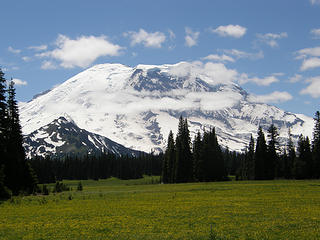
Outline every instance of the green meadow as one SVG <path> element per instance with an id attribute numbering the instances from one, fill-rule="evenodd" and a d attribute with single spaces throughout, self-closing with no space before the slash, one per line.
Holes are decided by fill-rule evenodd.
<path id="1" fill-rule="evenodd" d="M 262 181 L 239 181 L 204 183 L 174 184 L 157 184 L 159 179 L 155 176 L 137 180 L 125 180 L 111 179 L 95 181 L 82 181 L 83 191 L 76 191 L 78 181 L 63 181 L 67 185 L 72 187 L 72 191 L 55 194 L 20 197 L 15 197 L 0 204 L 0 239 L 95 239 L 203 239 L 304 239 L 320 239 L 320 181 L 296 181 L 292 180 Z"/>

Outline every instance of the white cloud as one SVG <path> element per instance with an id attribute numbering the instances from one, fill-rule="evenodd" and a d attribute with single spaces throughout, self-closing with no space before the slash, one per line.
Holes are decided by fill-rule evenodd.
<path id="1" fill-rule="evenodd" d="M 316 29 L 313 29 L 309 32 L 315 37 L 313 38 L 319 39 L 320 37 L 320 28 Z"/>
<path id="2" fill-rule="evenodd" d="M 300 70 L 303 71 L 308 70 L 314 68 L 320 67 L 320 47 L 315 47 L 311 48 L 305 48 L 300 50 L 294 53 L 298 55 L 296 58 L 297 59 L 303 59 L 302 66 L 301 64 Z"/>
<path id="3" fill-rule="evenodd" d="M 29 49 L 37 51 L 43 51 L 47 50 L 48 46 L 47 48 L 47 45 L 41 45 L 37 46 L 31 46 L 27 48 Z"/>
<path id="4" fill-rule="evenodd" d="M 240 84 L 244 84 L 250 82 L 254 83 L 260 86 L 268 86 L 273 83 L 278 82 L 279 82 L 279 80 L 274 74 L 263 78 L 260 78 L 256 77 L 250 78 L 247 74 L 243 73 L 244 74 L 241 74 L 238 80 Z"/>
<path id="5" fill-rule="evenodd" d="M 127 37 L 131 38 L 131 46 L 133 46 L 137 44 L 142 44 L 146 47 L 160 48 L 162 47 L 162 43 L 166 40 L 166 38 L 165 34 L 161 32 L 157 32 L 149 33 L 143 29 L 140 29 L 139 32 L 130 31 L 126 33 L 124 33 L 124 36 L 129 36 Z"/>
<path id="6" fill-rule="evenodd" d="M 41 69 L 48 70 L 56 69 L 57 67 L 53 62 L 49 61 L 43 61 L 41 67 Z"/>
<path id="7" fill-rule="evenodd" d="M 71 39 L 64 35 L 59 35 L 55 43 L 57 47 L 56 49 L 38 54 L 35 56 L 41 57 L 45 57 L 53 59 L 60 61 L 60 66 L 67 68 L 82 67 L 82 68 L 86 67 L 90 65 L 98 58 L 104 56 L 118 56 L 123 48 L 108 41 L 106 36 L 101 36 L 97 37 L 93 36 L 82 36 L 75 39 Z"/>
<path id="8" fill-rule="evenodd" d="M 169 38 L 172 40 L 176 38 L 176 36 L 174 32 L 170 29 L 168 30 L 169 34 Z"/>
<path id="9" fill-rule="evenodd" d="M 320 76 L 316 76 L 316 77 L 309 78 L 304 82 L 310 83 L 309 86 L 308 86 L 300 91 L 300 94 L 306 94 L 310 95 L 314 98 L 319 98 L 320 96 Z"/>
<path id="10" fill-rule="evenodd" d="M 235 60 L 231 57 L 224 54 L 223 55 L 211 54 L 201 59 L 207 60 L 221 62 L 227 62 L 227 61 L 231 62 L 235 62 Z"/>
<path id="11" fill-rule="evenodd" d="M 290 100 L 293 98 L 291 94 L 287 92 L 284 92 L 276 91 L 269 94 L 263 95 L 250 95 L 249 99 L 253 102 L 271 103 L 276 103 L 285 102 Z"/>
<path id="12" fill-rule="evenodd" d="M 23 86 L 27 85 L 27 81 L 24 81 L 20 79 L 15 78 L 11 80 L 13 81 L 15 85 L 19 86 Z"/>
<path id="13" fill-rule="evenodd" d="M 312 58 L 311 58 L 303 60 L 303 62 L 300 68 L 301 71 L 309 70 L 310 69 L 320 67 L 320 58 L 314 57 Z"/>
<path id="14" fill-rule="evenodd" d="M 14 49 L 13 47 L 9 46 L 8 49 L 8 51 L 15 54 L 18 54 L 22 51 L 19 49 Z"/>
<path id="15" fill-rule="evenodd" d="M 295 75 L 290 78 L 289 77 L 289 82 L 293 83 L 300 82 L 302 79 L 302 75 L 298 74 L 295 74 Z"/>
<path id="16" fill-rule="evenodd" d="M 273 73 L 272 76 L 284 76 L 285 74 L 286 73 L 278 72 L 277 73 Z"/>
<path id="17" fill-rule="evenodd" d="M 300 50 L 295 53 L 299 55 L 295 58 L 297 59 L 301 59 L 311 56 L 316 57 L 320 57 L 320 47 L 316 47 L 312 48 L 305 48 Z"/>
<path id="18" fill-rule="evenodd" d="M 28 62 L 32 60 L 31 57 L 25 56 L 23 56 L 22 59 L 23 61 Z"/>
<path id="19" fill-rule="evenodd" d="M 283 33 L 275 34 L 277 33 L 258 34 L 257 35 L 258 41 L 266 44 L 273 48 L 278 46 L 278 44 L 277 40 L 288 37 L 288 34 L 285 32 L 281 32 Z"/>
<path id="20" fill-rule="evenodd" d="M 215 63 L 209 62 L 205 64 L 199 61 L 191 62 L 192 63 L 186 62 L 180 63 L 171 68 L 169 72 L 173 75 L 180 77 L 187 77 L 190 79 L 194 79 L 199 78 L 205 81 L 209 84 L 213 84 L 213 85 L 226 83 L 230 83 L 235 81 L 238 75 L 237 71 L 232 69 L 228 69 L 223 63 Z"/>
<path id="21" fill-rule="evenodd" d="M 255 53 L 249 53 L 235 49 L 224 49 L 223 52 L 227 54 L 232 55 L 237 58 L 239 59 L 242 58 L 246 58 L 254 60 L 264 58 L 264 56 L 263 51 L 260 50 L 259 52 Z"/>
<path id="22" fill-rule="evenodd" d="M 225 26 L 219 26 L 219 27 L 215 29 L 211 29 L 211 32 L 218 34 L 220 36 L 225 37 L 229 37 L 240 38 L 244 36 L 247 30 L 246 28 L 239 25 L 227 25 Z"/>
<path id="23" fill-rule="evenodd" d="M 310 2 L 312 5 L 319 4 L 320 4 L 320 0 L 310 0 Z"/>
<path id="24" fill-rule="evenodd" d="M 186 27 L 185 30 L 186 34 L 185 39 L 185 45 L 189 47 L 193 47 L 193 46 L 197 45 L 198 37 L 199 39 L 200 32 L 194 32 L 188 27 Z"/>

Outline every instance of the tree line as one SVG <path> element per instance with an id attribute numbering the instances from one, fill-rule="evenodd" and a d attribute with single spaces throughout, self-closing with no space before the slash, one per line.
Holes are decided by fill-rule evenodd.
<path id="1" fill-rule="evenodd" d="M 291 131 L 288 131 L 288 140 L 285 147 L 280 148 L 278 137 L 279 135 L 276 127 L 272 124 L 268 130 L 268 141 L 267 143 L 263 132 L 259 127 L 256 145 L 252 136 L 249 144 L 245 152 L 242 157 L 240 166 L 236 174 L 238 179 L 249 180 L 253 179 L 257 180 L 281 178 L 292 179 L 316 179 L 320 177 L 320 112 L 316 111 L 314 119 L 315 122 L 312 141 L 307 137 L 300 134 L 296 148 L 293 142 Z"/>
<path id="2" fill-rule="evenodd" d="M 141 178 L 145 175 L 160 175 L 161 171 L 162 155 L 142 154 L 138 156 L 117 156 L 111 153 L 102 153 L 98 155 L 72 156 L 58 157 L 50 156 L 42 157 L 38 156 L 30 160 L 29 161 L 37 176 L 39 183 L 51 183 L 65 179 L 74 180 L 81 180 L 94 179 L 92 180 L 104 179 L 114 177 L 121 179 L 134 179 Z"/>
<path id="3" fill-rule="evenodd" d="M 198 131 L 192 143 L 191 143 L 187 120 L 180 117 L 179 122 L 177 135 L 175 140 L 171 130 L 168 137 L 167 147 L 163 157 L 162 170 L 162 183 L 194 182 L 219 181 L 228 179 L 228 175 L 235 175 L 237 180 L 270 180 L 278 178 L 293 179 L 311 179 L 320 177 L 320 114 L 318 110 L 314 117 L 315 123 L 313 134 L 313 139 L 311 143 L 309 138 L 302 135 L 299 136 L 297 148 L 294 145 L 290 128 L 288 140 L 286 147 L 280 148 L 278 131 L 274 124 L 271 124 L 268 130 L 267 141 L 261 127 L 258 128 L 258 136 L 256 142 L 251 134 L 250 141 L 244 153 L 230 152 L 227 147 L 223 152 L 218 143 L 217 137 L 215 133 L 215 127 L 208 130 L 204 130 L 203 135 Z"/>
<path id="4" fill-rule="evenodd" d="M 30 193 L 34 191 L 37 185 L 37 180 L 33 170 L 25 158 L 25 151 L 23 145 L 23 138 L 19 118 L 18 106 L 15 97 L 16 93 L 15 92 L 14 82 L 12 80 L 8 82 L 4 77 L 4 74 L 0 68 L 0 198 L 6 198 L 13 194 L 15 195 L 21 192 Z"/>
<path id="5" fill-rule="evenodd" d="M 213 128 L 208 131 L 204 131 L 203 136 L 198 132 L 192 144 L 191 142 L 187 119 L 180 117 L 178 127 L 178 131 L 175 141 L 171 130 L 168 137 L 167 147 L 164 155 L 162 169 L 162 174 L 161 178 L 163 183 L 176 183 L 200 181 L 219 181 L 227 179 L 227 173 L 224 161 L 223 153 L 218 143 L 217 137 L 215 133 L 215 129 Z"/>

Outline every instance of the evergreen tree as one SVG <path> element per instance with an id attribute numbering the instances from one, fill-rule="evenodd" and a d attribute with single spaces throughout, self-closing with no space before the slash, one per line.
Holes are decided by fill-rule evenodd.
<path id="1" fill-rule="evenodd" d="M 301 134 L 298 141 L 298 146 L 297 150 L 299 155 L 296 159 L 294 166 L 294 177 L 297 179 L 302 179 L 311 178 L 312 170 L 312 156 L 309 138 L 305 137 Z"/>
<path id="2" fill-rule="evenodd" d="M 292 140 L 292 137 L 291 130 L 289 127 L 288 133 L 288 137 L 287 150 L 288 154 L 287 158 L 287 162 L 286 166 L 284 170 L 284 174 L 285 178 L 293 178 L 294 174 L 294 165 L 296 157 L 296 154 L 294 144 Z"/>
<path id="3" fill-rule="evenodd" d="M 202 143 L 200 131 L 198 131 L 196 136 L 195 137 L 193 144 L 193 173 L 194 179 L 195 181 L 199 181 L 203 180 L 201 178 L 202 174 L 200 170 L 201 160 L 201 155 Z"/>
<path id="4" fill-rule="evenodd" d="M 282 152 L 279 157 L 278 172 L 278 178 L 288 178 L 286 179 L 290 178 L 287 176 L 289 171 L 290 171 L 289 162 L 289 160 L 286 148 L 284 147 L 282 151 Z"/>
<path id="5" fill-rule="evenodd" d="M 0 167 L 0 200 L 2 199 L 6 199 L 10 198 L 11 194 L 10 190 L 6 187 L 4 182 L 5 178 L 4 171 L 4 165 L 3 165 L 1 166 Z"/>
<path id="6" fill-rule="evenodd" d="M 318 110 L 315 114 L 315 119 L 314 117 L 315 124 L 314 128 L 312 145 L 313 163 L 313 170 L 312 177 L 319 178 L 320 176 L 320 113 Z"/>
<path id="7" fill-rule="evenodd" d="M 312 154 L 310 142 L 308 135 L 305 139 L 304 146 L 304 157 L 306 164 L 306 178 L 310 179 L 311 178 L 313 177 L 313 167 Z"/>
<path id="8" fill-rule="evenodd" d="M 6 79 L 4 78 L 4 74 L 0 68 L 0 157 L 0 166 L 4 165 L 6 161 L 6 139 L 7 119 L 6 108 L 7 110 L 6 101 Z"/>
<path id="9" fill-rule="evenodd" d="M 279 144 L 278 139 L 277 139 L 279 135 L 277 129 L 272 123 L 268 130 L 268 137 L 269 139 L 267 148 L 268 154 L 268 158 L 265 163 L 265 167 L 266 179 L 274 179 L 278 174 L 278 167 L 279 157 L 277 152 L 279 149 Z"/>
<path id="10" fill-rule="evenodd" d="M 162 169 L 162 182 L 165 183 L 173 183 L 174 179 L 174 165 L 176 156 L 175 149 L 174 137 L 172 131 L 170 131 L 168 138 L 167 148 L 165 152 L 164 157 Z"/>
<path id="11" fill-rule="evenodd" d="M 189 134 L 187 119 L 183 120 L 182 115 L 179 120 L 178 133 L 176 139 L 176 154 L 175 175 L 175 182 L 179 183 L 184 182 L 191 182 L 193 179 L 193 161 L 190 146 L 191 142 L 190 141 L 190 132 Z"/>
<path id="12" fill-rule="evenodd" d="M 297 152 L 298 150 L 298 156 L 295 160 L 294 165 L 294 171 L 293 169 L 295 179 L 304 179 L 306 176 L 306 170 L 305 151 L 305 139 L 303 135 L 302 134 L 299 136 L 298 143 Z"/>
<path id="13" fill-rule="evenodd" d="M 261 180 L 266 179 L 266 172 L 265 172 L 267 153 L 267 147 L 265 137 L 261 127 L 259 127 L 255 154 L 255 179 L 257 180 Z"/>
<path id="14" fill-rule="evenodd" d="M 203 135 L 202 148 L 199 167 L 200 169 L 200 181 L 218 181 L 222 180 L 226 178 L 226 171 L 224 163 L 223 155 L 216 136 L 214 127 L 209 132 L 205 131 Z"/>
<path id="15" fill-rule="evenodd" d="M 25 158 L 25 153 L 23 145 L 23 138 L 19 119 L 19 115 L 17 103 L 15 96 L 16 95 L 13 81 L 10 81 L 8 91 L 8 97 L 7 104 L 8 108 L 7 112 L 8 116 L 7 139 L 7 162 L 5 165 L 6 185 L 16 194 L 20 191 L 24 191 L 30 193 L 36 188 L 36 180 L 35 176 Z"/>
<path id="16" fill-rule="evenodd" d="M 247 163 L 247 179 L 249 180 L 253 180 L 255 177 L 255 160 L 254 158 L 255 150 L 254 148 L 255 146 L 253 137 L 252 134 L 250 140 L 246 157 Z"/>

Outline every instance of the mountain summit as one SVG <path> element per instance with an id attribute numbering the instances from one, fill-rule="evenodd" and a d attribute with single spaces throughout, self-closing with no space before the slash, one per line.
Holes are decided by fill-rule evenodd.
<path id="1" fill-rule="evenodd" d="M 313 125 L 312 118 L 303 115 L 286 112 L 274 106 L 257 102 L 243 89 L 234 82 L 235 72 L 231 70 L 221 71 L 224 65 L 216 63 L 208 63 L 204 65 L 193 63 L 182 62 L 177 64 L 168 65 L 139 65 L 135 67 L 130 67 L 119 64 L 103 64 L 94 66 L 76 75 L 50 91 L 39 95 L 28 103 L 22 104 L 20 109 L 22 130 L 27 135 L 63 116 L 67 115 L 79 128 L 109 138 L 125 147 L 148 152 L 152 150 L 160 151 L 165 147 L 168 134 L 170 130 L 176 130 L 180 115 L 188 118 L 191 134 L 197 133 L 196 131 L 215 127 L 221 145 L 237 151 L 243 150 L 248 142 L 251 134 L 255 137 L 259 125 L 265 130 L 273 123 L 279 128 L 280 137 L 284 142 L 289 128 L 296 139 L 301 134 L 311 136 Z"/>

